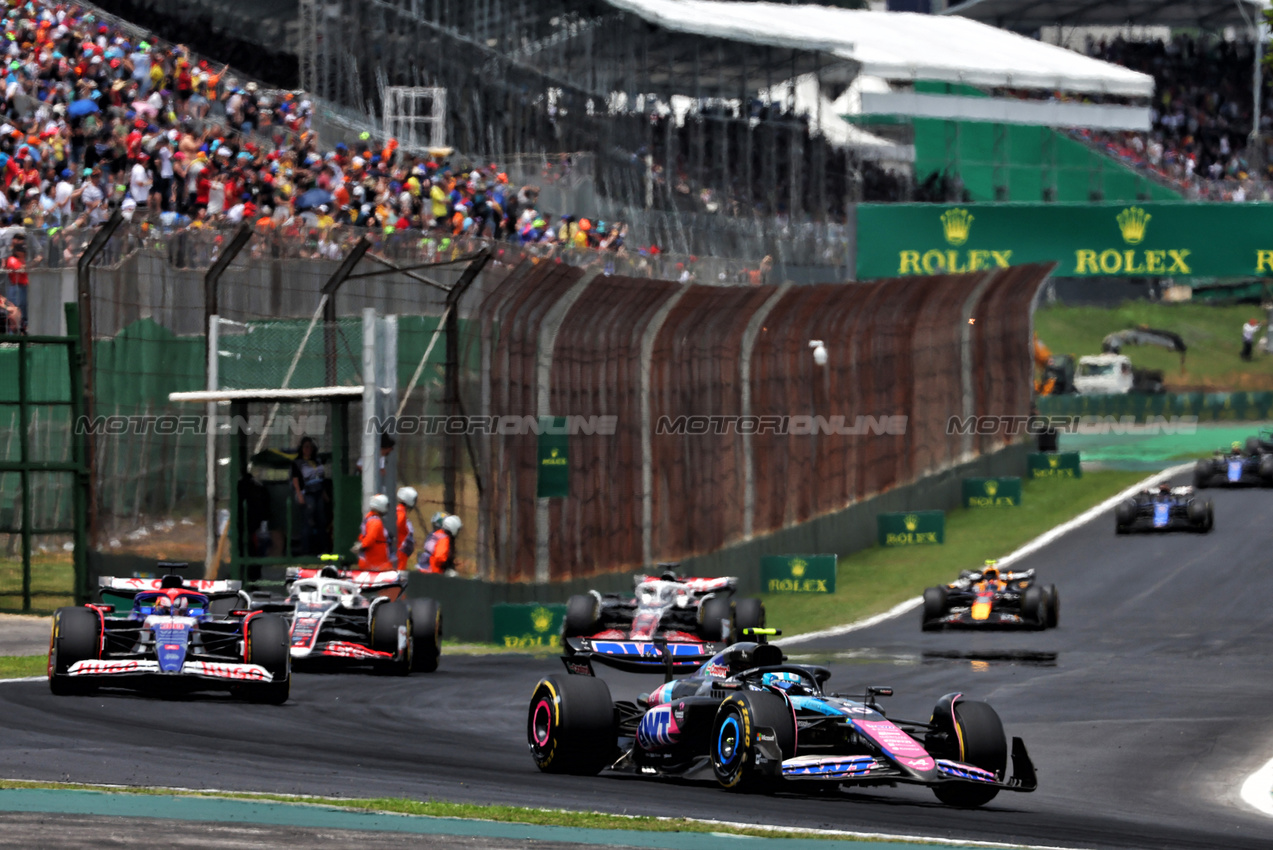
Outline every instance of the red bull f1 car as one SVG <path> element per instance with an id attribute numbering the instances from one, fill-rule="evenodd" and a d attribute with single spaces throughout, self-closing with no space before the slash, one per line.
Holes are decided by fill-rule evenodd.
<path id="1" fill-rule="evenodd" d="M 691 676 L 672 679 L 672 656 L 642 656 L 647 670 L 665 672 L 665 684 L 631 702 L 612 700 L 607 683 L 591 675 L 593 660 L 611 664 L 613 657 L 579 653 L 563 658 L 570 675 L 545 677 L 533 690 L 527 716 L 528 745 L 536 765 L 544 772 L 592 775 L 608 770 L 655 776 L 711 779 L 726 789 L 790 790 L 802 785 L 834 789 L 846 786 L 916 784 L 930 787 L 941 801 L 956 806 L 980 806 L 1002 791 L 1030 792 L 1037 788 L 1035 770 L 1021 738 L 1011 739 L 1012 777 L 1007 776 L 1009 748 L 1000 719 L 990 706 L 954 692 L 939 698 L 928 723 L 888 718 L 875 698 L 893 694 L 889 688 L 867 688 L 864 697 L 828 693 L 823 688 L 831 673 L 825 667 L 789 664 L 780 649 L 758 634 L 705 659 Z M 751 629 L 747 632 L 778 634 L 773 629 Z M 628 658 L 624 666 L 635 670 L 636 659 Z M 659 651 L 674 644 L 658 641 Z"/>
<path id="2" fill-rule="evenodd" d="M 1172 487 L 1163 483 L 1157 490 L 1145 490 L 1115 507 L 1116 533 L 1125 534 L 1135 531 L 1165 531 L 1182 530 L 1208 534 L 1214 527 L 1214 509 L 1211 500 L 1199 497 L 1191 486 Z"/>
<path id="3" fill-rule="evenodd" d="M 320 568 L 290 567 L 286 574 L 287 597 L 284 601 L 259 603 L 257 608 L 284 616 L 290 633 L 290 651 L 294 664 L 325 662 L 372 666 L 377 671 L 400 675 L 436 671 L 440 655 L 442 620 L 438 604 L 434 599 L 406 599 L 408 571 L 376 571 L 342 570 L 330 565 Z"/>
<path id="4" fill-rule="evenodd" d="M 1216 486 L 1273 486 L 1273 453 L 1266 453 L 1262 448 L 1264 444 L 1261 439 L 1251 438 L 1256 441 L 1255 451 L 1251 450 L 1250 442 L 1246 451 L 1237 443 L 1233 443 L 1229 451 L 1218 450 L 1212 458 L 1198 460 L 1195 465 L 1193 477 L 1194 488 L 1201 489 Z M 1261 437 L 1267 436 L 1267 432 L 1262 432 Z"/>
<path id="5" fill-rule="evenodd" d="M 658 564 L 666 570 L 659 576 L 636 576 L 634 595 L 592 593 L 572 596 L 568 601 L 563 636 L 568 647 L 572 638 L 589 638 L 602 641 L 650 641 L 660 637 L 672 642 L 700 644 L 727 639 L 734 630 L 763 626 L 765 619 L 764 605 L 756 598 L 733 599 L 739 581 L 732 577 L 706 578 L 683 577 L 674 572 L 675 563 Z"/>
<path id="6" fill-rule="evenodd" d="M 947 585 L 927 588 L 923 595 L 922 628 L 925 632 L 951 628 L 1014 628 L 1043 629 L 1057 627 L 1059 620 L 1059 594 L 1054 584 L 1046 586 L 1036 584 L 1035 570 L 1015 571 L 1001 571 L 992 560 L 980 571 L 963 571 L 957 580 Z"/>
<path id="7" fill-rule="evenodd" d="M 99 687 L 123 687 L 174 692 L 227 688 L 250 701 L 277 704 L 287 701 L 290 689 L 290 664 L 286 624 L 276 615 L 250 610 L 250 598 L 234 581 L 183 581 L 179 575 L 157 578 L 101 578 L 99 594 L 114 603 L 60 608 L 54 614 L 47 671 L 51 690 L 57 695 L 85 694 Z"/>

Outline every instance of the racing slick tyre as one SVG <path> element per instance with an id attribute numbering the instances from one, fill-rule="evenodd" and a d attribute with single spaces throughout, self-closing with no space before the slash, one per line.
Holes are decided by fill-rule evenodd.
<path id="1" fill-rule="evenodd" d="M 1193 475 L 1193 485 L 1195 489 L 1206 489 L 1209 485 L 1210 480 L 1212 476 L 1212 467 L 1210 462 L 1205 460 L 1200 460 L 1196 462 Z"/>
<path id="2" fill-rule="evenodd" d="M 532 694 L 527 719 L 528 742 L 536 764 L 542 772 L 581 775 L 596 775 L 618 756 L 615 710 L 608 686 L 602 679 L 585 676 L 549 676 L 540 681 Z"/>
<path id="3" fill-rule="evenodd" d="M 734 621 L 736 629 L 740 635 L 743 629 L 750 628 L 759 628 L 765 626 L 765 609 L 761 600 L 753 598 L 744 598 L 736 601 L 734 608 Z"/>
<path id="4" fill-rule="evenodd" d="M 404 601 L 394 601 L 381 604 L 373 610 L 371 628 L 371 648 L 378 651 L 393 653 L 395 657 L 391 660 L 383 661 L 377 665 L 378 672 L 402 676 L 409 675 L 413 667 L 413 642 L 411 610 Z M 400 635 L 405 635 L 405 646 L 400 649 Z"/>
<path id="5" fill-rule="evenodd" d="M 996 773 L 1000 779 L 1004 776 L 1007 760 L 1007 741 L 1000 718 L 991 706 L 983 702 L 958 700 L 954 706 L 954 720 L 958 725 L 957 733 L 954 737 L 955 751 L 947 757 Z M 952 782 L 935 785 L 932 789 L 939 800 L 949 805 L 970 808 L 986 804 L 997 796 L 1000 789 L 977 784 Z"/>
<path id="6" fill-rule="evenodd" d="M 938 631 L 942 625 L 937 621 L 946 613 L 947 597 L 946 589 L 940 586 L 926 588 L 923 595 L 922 631 Z"/>
<path id="7" fill-rule="evenodd" d="M 243 685 L 242 693 L 250 702 L 280 705 L 288 700 L 290 693 L 290 643 L 288 626 L 282 618 L 271 614 L 258 614 L 247 621 L 244 648 L 244 655 L 246 663 L 261 665 L 273 676 L 272 682 Z"/>
<path id="8" fill-rule="evenodd" d="M 1134 503 L 1130 501 L 1124 501 L 1115 506 L 1116 534 L 1127 534 L 1134 520 L 1136 511 Z"/>
<path id="9" fill-rule="evenodd" d="M 590 594 L 572 595 L 568 600 L 564 626 L 564 637 L 590 636 L 597 632 L 600 618 L 600 603 L 598 599 Z"/>
<path id="10" fill-rule="evenodd" d="M 1059 593 L 1055 585 L 1049 585 L 1046 590 L 1047 604 L 1047 615 L 1046 628 L 1056 628 L 1059 622 Z"/>
<path id="11" fill-rule="evenodd" d="M 102 623 L 97 611 L 81 607 L 63 607 L 54 612 L 48 669 L 50 689 L 54 695 L 70 695 L 88 693 L 93 689 L 87 682 L 66 675 L 66 671 L 76 662 L 100 658 Z"/>
<path id="12" fill-rule="evenodd" d="M 724 639 L 727 632 L 733 632 L 734 614 L 732 602 L 728 597 L 713 596 L 704 601 L 699 607 L 699 636 L 708 641 L 718 641 Z"/>
<path id="13" fill-rule="evenodd" d="M 1195 500 L 1189 503 L 1187 510 L 1187 515 L 1194 529 L 1202 534 L 1210 531 L 1214 523 L 1213 503 L 1209 500 Z"/>
<path id="14" fill-rule="evenodd" d="M 795 736 L 795 719 L 792 709 L 783 698 L 773 693 L 755 692 L 740 692 L 725 698 L 718 708 L 709 740 L 710 755 L 714 774 L 719 784 L 728 790 L 770 791 L 781 778 L 780 766 L 776 766 L 776 774 L 763 774 L 756 766 L 758 726 L 773 729 L 782 759 L 790 758 L 794 752 Z"/>
<path id="15" fill-rule="evenodd" d="M 1252 436 L 1246 439 L 1245 444 L 1245 449 L 1243 453 L 1247 456 L 1256 456 L 1260 454 L 1261 445 L 1258 437 Z"/>
<path id="16" fill-rule="evenodd" d="M 413 670 L 417 672 L 433 672 L 437 670 L 441 649 L 442 627 L 442 618 L 437 600 L 425 598 L 417 598 L 410 601 L 411 626 L 412 634 L 411 648 L 413 659 Z"/>
<path id="17" fill-rule="evenodd" d="M 1260 457 L 1258 468 L 1258 474 L 1262 484 L 1267 487 L 1273 486 L 1273 455 L 1264 455 Z"/>
<path id="18" fill-rule="evenodd" d="M 1049 598 L 1043 588 L 1036 585 L 1031 585 L 1025 589 L 1021 597 L 1021 617 L 1027 624 L 1031 624 L 1038 629 L 1045 629 L 1048 623 L 1049 611 Z"/>

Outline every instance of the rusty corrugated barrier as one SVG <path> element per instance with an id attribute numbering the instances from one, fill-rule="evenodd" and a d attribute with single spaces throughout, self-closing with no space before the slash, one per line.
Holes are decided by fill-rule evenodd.
<path id="1" fill-rule="evenodd" d="M 600 275 L 597 270 L 543 263 L 522 265 L 489 293 L 478 309 L 484 369 L 483 412 L 490 416 L 614 416 L 613 434 L 574 434 L 569 438 L 570 496 L 559 499 L 536 498 L 537 435 L 482 436 L 484 540 L 482 574 L 500 580 L 563 579 L 675 560 L 821 515 L 997 447 L 1008 438 L 1003 429 L 962 434 L 948 426 L 952 417 L 1027 415 L 1031 404 L 1030 304 L 1050 267 L 1028 266 L 971 274 L 844 284 L 725 287 Z M 819 367 L 809 345 L 822 340 L 829 362 Z"/>

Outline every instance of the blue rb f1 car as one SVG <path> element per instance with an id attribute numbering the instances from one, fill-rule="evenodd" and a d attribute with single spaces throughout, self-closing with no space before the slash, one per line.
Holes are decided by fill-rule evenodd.
<path id="1" fill-rule="evenodd" d="M 624 657 L 582 650 L 562 659 L 571 675 L 544 677 L 533 690 L 527 717 L 528 745 L 535 763 L 543 772 L 594 775 L 606 769 L 652 776 L 712 779 L 725 789 L 790 790 L 802 783 L 815 787 L 914 784 L 930 787 L 941 802 L 970 808 L 988 803 L 1001 791 L 1030 792 L 1037 787 L 1035 770 L 1021 738 L 1011 739 L 1012 777 L 1007 774 L 1009 747 L 999 716 L 989 705 L 952 692 L 939 699 L 928 723 L 887 718 L 875 698 L 893 694 L 889 688 L 867 688 L 863 698 L 825 692 L 829 671 L 821 666 L 789 664 L 779 647 L 765 642 L 765 636 L 780 633 L 775 629 L 743 629 L 744 640 L 706 658 L 690 676 L 673 680 L 673 673 L 688 657 L 660 654 L 673 643 L 653 642 L 654 652 L 637 651 Z M 665 684 L 631 702 L 612 700 L 607 684 L 593 675 L 592 661 L 665 672 Z"/>

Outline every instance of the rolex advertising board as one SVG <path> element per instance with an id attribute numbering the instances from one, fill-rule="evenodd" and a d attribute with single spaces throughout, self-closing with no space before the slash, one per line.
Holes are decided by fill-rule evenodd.
<path id="1" fill-rule="evenodd" d="M 1016 203 L 949 205 L 926 204 L 862 204 L 857 208 L 857 280 L 878 278 L 969 272 L 1032 263 L 1056 262 L 1058 277 L 1113 276 L 1194 277 L 1273 276 L 1273 204 L 1159 203 L 1094 203 L 1090 204 Z"/>
<path id="2" fill-rule="evenodd" d="M 1030 478 L 1034 479 L 1049 478 L 1082 478 L 1080 456 L 1079 452 L 1063 452 L 1061 453 L 1033 453 L 1028 456 L 1028 466 Z"/>
<path id="3" fill-rule="evenodd" d="M 877 518 L 878 542 L 880 546 L 903 546 L 933 544 L 944 544 L 944 512 L 939 510 L 898 513 L 880 513 Z"/>
<path id="4" fill-rule="evenodd" d="M 506 647 L 515 648 L 558 647 L 565 617 L 566 606 L 562 604 L 497 604 L 492 607 L 492 614 L 494 641 Z"/>
<path id="5" fill-rule="evenodd" d="M 1021 505 L 1022 487 L 1020 477 L 1000 477 L 998 478 L 965 478 L 962 483 L 964 507 L 1015 507 Z"/>
<path id="6" fill-rule="evenodd" d="M 833 553 L 812 555 L 792 555 L 764 556 L 761 560 L 761 575 L 763 592 L 774 593 L 835 593 L 836 557 Z"/>

